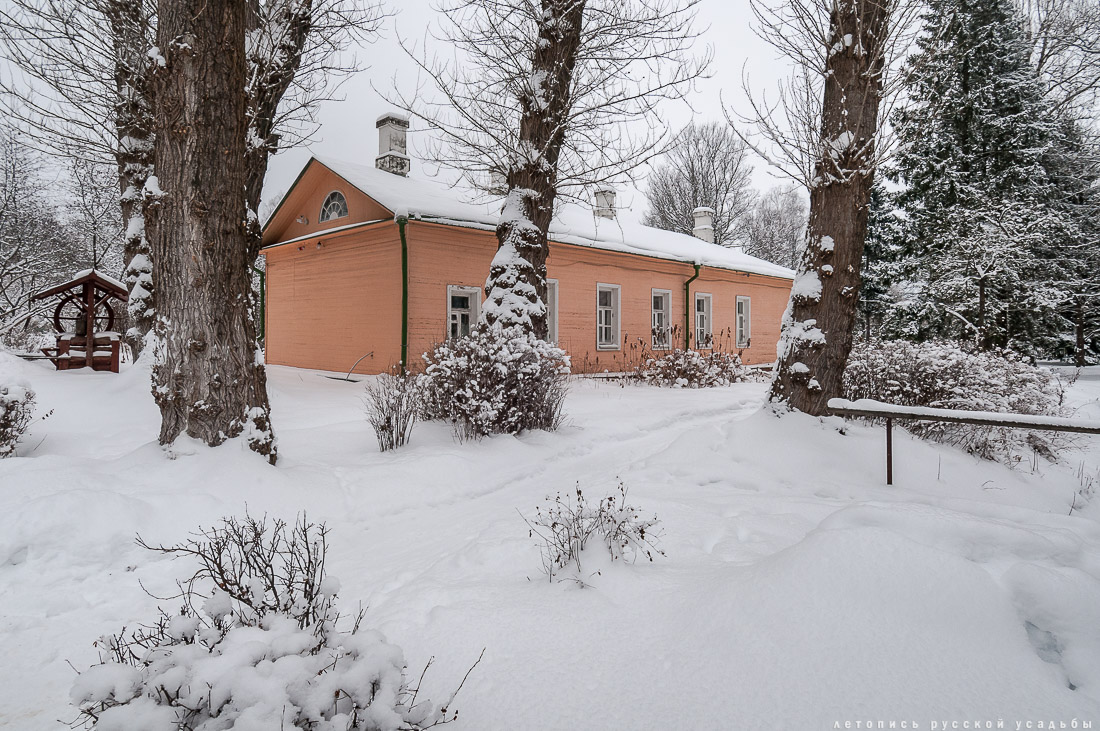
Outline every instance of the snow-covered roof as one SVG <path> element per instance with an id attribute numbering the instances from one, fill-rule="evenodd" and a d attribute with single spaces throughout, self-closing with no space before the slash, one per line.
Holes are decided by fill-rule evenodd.
<path id="1" fill-rule="evenodd" d="M 549 231 L 549 238 L 556 242 L 686 262 L 706 266 L 787 279 L 795 278 L 792 270 L 730 248 L 705 242 L 692 236 L 616 219 L 596 218 L 590 210 L 576 204 L 559 205 Z M 326 157 L 313 157 L 321 164 L 398 216 L 475 228 L 494 230 L 499 219 L 499 201 L 490 205 L 474 203 L 463 189 L 431 181 L 399 176 L 373 167 Z"/>
<path id="2" fill-rule="evenodd" d="M 79 281 L 85 278 L 93 275 L 111 284 L 120 289 L 125 290 L 127 289 L 126 285 L 121 281 L 104 273 L 101 270 L 94 269 L 87 269 L 77 273 L 73 276 L 72 281 Z"/>
<path id="3" fill-rule="evenodd" d="M 34 295 L 32 299 L 37 300 L 44 299 L 69 290 L 86 282 L 91 282 L 102 291 L 109 292 L 113 296 L 124 301 L 127 299 L 127 289 L 124 283 L 95 269 L 87 269 L 77 273 L 69 281 L 53 286 Z"/>

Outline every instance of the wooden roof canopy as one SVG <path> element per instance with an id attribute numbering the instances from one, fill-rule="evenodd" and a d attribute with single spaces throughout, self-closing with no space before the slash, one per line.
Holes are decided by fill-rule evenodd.
<path id="1" fill-rule="evenodd" d="M 60 284 L 33 295 L 32 300 L 41 300 L 57 294 L 81 287 L 87 283 L 92 284 L 95 288 L 124 302 L 128 299 L 127 292 L 124 286 L 118 281 L 104 275 L 93 268 L 80 273 L 70 281 Z"/>
<path id="2" fill-rule="evenodd" d="M 93 269 L 89 269 L 79 273 L 71 280 L 39 292 L 32 297 L 33 302 L 56 296 L 60 298 L 54 313 L 53 324 L 58 333 L 84 330 L 79 334 L 112 331 L 116 315 L 109 301 L 114 300 L 126 302 L 128 298 L 126 289 L 120 282 Z M 73 327 L 66 327 L 66 322 L 73 322 Z M 82 318 L 85 322 L 82 328 L 79 322 Z M 101 309 L 103 314 L 96 315 Z"/>
<path id="3" fill-rule="evenodd" d="M 58 336 L 57 348 L 42 349 L 61 371 L 90 365 L 95 370 L 110 370 L 118 373 L 119 353 L 119 334 L 113 331 L 116 314 L 111 301 L 125 302 L 129 299 L 123 284 L 91 268 L 79 273 L 70 281 L 51 287 L 32 296 L 32 302 L 56 297 L 57 301 L 52 320 Z"/>

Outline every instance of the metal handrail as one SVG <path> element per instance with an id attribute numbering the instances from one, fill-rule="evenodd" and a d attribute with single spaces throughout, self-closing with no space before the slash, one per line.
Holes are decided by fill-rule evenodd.
<path id="1" fill-rule="evenodd" d="M 829 414 L 846 417 L 880 418 L 885 420 L 886 432 L 886 485 L 893 485 L 892 446 L 892 428 L 894 419 L 993 426 L 1006 428 L 1069 432 L 1088 434 L 1100 434 L 1100 422 L 1095 421 L 1016 414 L 1002 414 L 991 412 L 966 412 L 958 410 L 903 406 L 864 399 L 856 401 L 834 398 L 827 403 Z"/>

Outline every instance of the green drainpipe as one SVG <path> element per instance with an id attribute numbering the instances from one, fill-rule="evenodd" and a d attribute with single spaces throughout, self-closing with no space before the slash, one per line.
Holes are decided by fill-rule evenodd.
<path id="1" fill-rule="evenodd" d="M 396 221 L 399 231 L 401 246 L 402 272 L 402 316 L 401 353 L 401 366 L 403 370 L 408 368 L 408 310 L 409 288 L 408 263 L 408 249 L 405 229 L 408 221 L 407 216 L 397 216 Z"/>
<path id="2" fill-rule="evenodd" d="M 693 313 L 693 309 L 690 294 L 690 285 L 699 277 L 702 268 L 701 264 L 696 263 L 694 265 L 694 274 L 684 283 L 685 303 L 685 349 L 690 348 L 691 336 L 692 329 L 691 324 L 691 318 Z"/>

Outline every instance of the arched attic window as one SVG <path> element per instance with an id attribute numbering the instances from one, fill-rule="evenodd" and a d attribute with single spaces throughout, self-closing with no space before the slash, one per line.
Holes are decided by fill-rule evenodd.
<path id="1" fill-rule="evenodd" d="M 332 191 L 325 199 L 322 205 L 319 217 L 321 223 L 348 216 L 348 208 L 345 196 L 340 191 Z"/>

